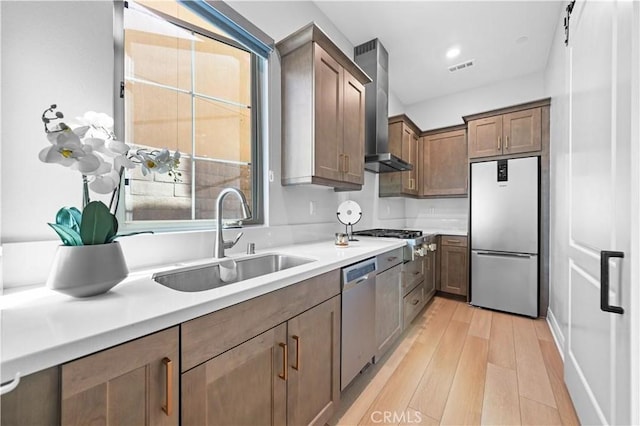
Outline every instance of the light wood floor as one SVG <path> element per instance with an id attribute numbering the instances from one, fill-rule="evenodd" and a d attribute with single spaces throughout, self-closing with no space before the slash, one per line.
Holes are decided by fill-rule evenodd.
<path id="1" fill-rule="evenodd" d="M 575 425 L 579 423 L 563 380 L 563 365 L 545 319 L 537 320 L 476 308 L 462 302 L 436 297 L 414 322 L 394 349 L 378 363 L 362 373 L 343 395 L 341 409 L 329 424 L 350 425 L 392 424 L 401 425 L 452 425 L 475 424 L 512 425 Z"/>

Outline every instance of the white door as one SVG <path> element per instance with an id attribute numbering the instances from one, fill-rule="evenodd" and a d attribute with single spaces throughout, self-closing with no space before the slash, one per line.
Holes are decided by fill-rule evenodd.
<path id="1" fill-rule="evenodd" d="M 632 334 L 632 320 L 637 321 L 637 291 L 631 289 L 632 274 L 637 275 L 638 256 L 637 233 L 632 236 L 632 230 L 637 228 L 637 209 L 631 201 L 638 198 L 638 183 L 631 178 L 637 175 L 637 148 L 632 146 L 637 143 L 637 64 L 632 64 L 632 60 L 637 60 L 637 42 L 632 40 L 637 34 L 638 2 L 577 2 L 571 16 L 569 38 L 570 60 L 570 154 L 569 281 L 568 340 L 565 350 L 565 379 L 582 424 L 631 424 L 637 417 L 637 408 L 632 416 L 632 406 L 638 406 L 637 383 L 637 348 L 631 349 L 637 340 Z M 624 258 L 613 258 L 601 268 L 602 251 L 614 251 L 623 253 Z M 602 294 L 607 271 L 610 278 L 609 291 Z M 601 309 L 601 302 L 614 306 L 611 312 Z"/>

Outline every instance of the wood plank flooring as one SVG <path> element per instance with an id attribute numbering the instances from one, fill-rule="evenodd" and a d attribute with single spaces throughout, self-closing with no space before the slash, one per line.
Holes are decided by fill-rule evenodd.
<path id="1" fill-rule="evenodd" d="M 490 425 L 579 425 L 578 420 L 563 379 L 563 364 L 545 319 L 535 320 L 473 307 L 465 303 L 437 296 L 407 330 L 398 344 L 380 361 L 363 372 L 343 394 L 340 410 L 328 424 L 333 425 L 439 425 L 485 424 Z"/>

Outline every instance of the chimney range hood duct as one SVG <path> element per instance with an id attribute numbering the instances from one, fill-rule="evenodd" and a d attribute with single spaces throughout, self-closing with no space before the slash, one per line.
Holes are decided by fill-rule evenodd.
<path id="1" fill-rule="evenodd" d="M 365 86 L 365 169 L 377 173 L 405 171 L 412 170 L 413 166 L 390 153 L 388 145 L 389 132 L 388 127 L 388 53 L 377 38 L 355 47 L 354 52 L 354 60 L 373 81 Z"/>

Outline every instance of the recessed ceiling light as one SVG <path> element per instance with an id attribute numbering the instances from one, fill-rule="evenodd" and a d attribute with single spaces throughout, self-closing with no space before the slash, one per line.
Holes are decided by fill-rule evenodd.
<path id="1" fill-rule="evenodd" d="M 527 42 L 528 41 L 528 37 L 526 36 L 522 36 L 517 39 L 516 40 L 516 44 L 523 44 Z"/>
<path id="2" fill-rule="evenodd" d="M 446 53 L 446 57 L 450 59 L 457 57 L 460 53 L 460 49 L 457 47 L 451 47 Z"/>

